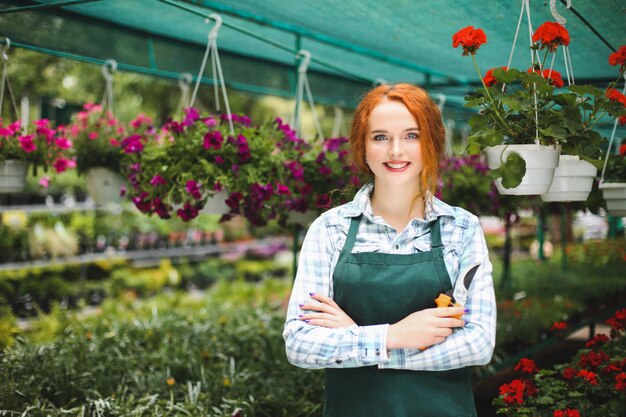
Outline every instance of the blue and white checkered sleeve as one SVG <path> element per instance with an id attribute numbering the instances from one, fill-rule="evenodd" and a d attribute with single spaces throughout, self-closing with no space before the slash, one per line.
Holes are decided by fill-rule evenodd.
<path id="1" fill-rule="evenodd" d="M 473 215 L 471 221 L 464 235 L 460 260 L 460 271 L 464 271 L 471 264 L 480 262 L 481 264 L 470 287 L 466 307 L 470 310 L 463 317 L 466 323 L 465 327 L 455 329 L 453 333 L 441 343 L 434 345 L 423 351 L 416 349 L 401 349 L 389 351 L 389 362 L 380 364 L 379 368 L 386 368 L 437 371 L 449 370 L 469 366 L 489 364 L 495 345 L 496 319 L 496 305 L 492 279 L 492 266 L 489 259 L 487 245 L 478 219 Z"/>
<path id="2" fill-rule="evenodd" d="M 283 332 L 288 360 L 294 365 L 305 368 L 324 368 L 331 367 L 338 368 L 377 365 L 388 360 L 386 352 L 387 324 L 374 326 L 359 326 L 355 325 L 345 328 L 333 329 L 308 324 L 298 318 L 302 311 L 299 305 L 312 300 L 309 294 L 313 292 L 332 297 L 332 274 L 338 253 L 336 248 L 337 236 L 333 236 L 325 220 L 322 215 L 309 228 L 300 251 L 298 269 L 289 303 L 285 326 Z"/>

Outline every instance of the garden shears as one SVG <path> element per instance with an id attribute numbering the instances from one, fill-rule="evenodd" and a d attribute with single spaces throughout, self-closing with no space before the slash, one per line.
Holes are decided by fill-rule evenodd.
<path id="1" fill-rule="evenodd" d="M 481 263 L 476 263 L 471 265 L 470 265 L 465 274 L 460 274 L 454 288 L 445 293 L 440 293 L 438 297 L 434 300 L 437 307 L 462 307 L 466 305 L 466 303 L 470 285 Z M 461 315 L 453 316 L 460 319 Z"/>

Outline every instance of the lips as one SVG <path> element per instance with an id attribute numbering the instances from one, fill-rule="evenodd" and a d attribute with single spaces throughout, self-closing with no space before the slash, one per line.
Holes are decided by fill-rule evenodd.
<path id="1" fill-rule="evenodd" d="M 402 171 L 408 167 L 410 163 L 411 162 L 405 161 L 399 161 L 395 162 L 386 162 L 384 163 L 385 167 L 389 170 L 399 172 L 397 171 Z"/>

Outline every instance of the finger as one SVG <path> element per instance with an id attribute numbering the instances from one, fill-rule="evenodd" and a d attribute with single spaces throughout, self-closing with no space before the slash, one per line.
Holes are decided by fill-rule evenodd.
<path id="1" fill-rule="evenodd" d="M 437 308 L 433 309 L 434 311 L 435 316 L 440 317 L 450 317 L 455 316 L 462 315 L 465 313 L 465 309 L 462 307 L 446 307 L 442 308 Z"/>
<path id="2" fill-rule="evenodd" d="M 301 309 L 306 310 L 319 311 L 328 313 L 333 314 L 338 314 L 338 311 L 333 307 L 323 303 L 304 303 L 301 307 Z"/>
<path id="3" fill-rule="evenodd" d="M 441 328 L 437 328 L 434 333 L 436 337 L 443 337 L 445 338 L 451 335 L 453 331 L 451 328 L 443 327 Z"/>
<path id="4" fill-rule="evenodd" d="M 311 298 L 327 304 L 333 307 L 339 308 L 339 307 L 333 299 L 327 296 L 320 294 L 316 293 L 312 293 L 314 294 L 311 294 Z"/>
<path id="5" fill-rule="evenodd" d="M 306 324 L 317 326 L 329 328 L 338 328 L 342 326 L 338 323 L 333 321 L 327 320 L 321 320 L 317 319 L 315 320 L 311 320 Z"/>
<path id="6" fill-rule="evenodd" d="M 440 327 L 452 328 L 463 327 L 465 326 L 465 322 L 462 320 L 450 317 L 448 318 L 443 318 L 437 322 Z"/>
<path id="7" fill-rule="evenodd" d="M 303 314 L 299 315 L 299 318 L 304 321 L 309 320 L 322 320 L 337 321 L 337 317 L 333 315 L 324 313 L 309 313 L 307 314 Z"/>

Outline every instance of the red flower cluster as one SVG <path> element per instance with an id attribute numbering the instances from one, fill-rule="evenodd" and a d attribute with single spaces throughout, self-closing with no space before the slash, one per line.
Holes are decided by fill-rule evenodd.
<path id="1" fill-rule="evenodd" d="M 605 93 L 605 96 L 610 100 L 622 103 L 626 108 L 626 96 L 618 91 L 612 88 L 608 88 Z"/>
<path id="2" fill-rule="evenodd" d="M 536 69 L 529 68 L 526 72 L 530 73 L 534 72 L 541 75 L 545 79 L 550 81 L 550 84 L 558 88 L 564 87 L 564 82 L 561 75 L 558 71 L 548 69 L 544 69 L 542 72 Z"/>
<path id="3" fill-rule="evenodd" d="M 524 401 L 524 393 L 528 396 L 533 396 L 537 394 L 537 389 L 532 382 L 525 380 L 519 379 L 515 379 L 508 384 L 503 384 L 499 389 L 500 393 L 503 397 L 503 401 L 507 404 L 516 404 L 521 405 Z"/>
<path id="4" fill-rule="evenodd" d="M 583 369 L 578 372 L 577 376 L 587 382 L 591 385 L 598 385 L 597 374 L 594 372 L 586 370 Z"/>
<path id="5" fill-rule="evenodd" d="M 626 321 L 626 307 L 624 309 L 617 311 L 614 317 L 608 319 L 604 322 L 609 325 L 611 329 L 610 331 L 611 337 L 614 339 L 619 337 L 619 333 L 625 329 Z"/>
<path id="6" fill-rule="evenodd" d="M 619 149 L 619 152 L 621 156 L 626 156 L 626 143 L 625 143 L 621 145 Z M 622 125 L 626 123 L 626 116 L 624 116 L 620 118 L 620 122 Z M 622 123 L 621 119 L 625 119 L 625 123 Z"/>
<path id="7" fill-rule="evenodd" d="M 481 45 L 487 43 L 487 38 L 485 32 L 481 29 L 476 29 L 472 26 L 468 26 L 455 33 L 452 38 L 453 42 L 453 47 L 457 48 L 460 44 L 463 48 L 462 56 L 474 55 Z"/>
<path id="8" fill-rule="evenodd" d="M 610 359 L 607 353 L 603 351 L 595 352 L 596 351 L 591 351 L 586 354 L 581 355 L 579 359 L 578 365 L 582 368 L 590 369 L 594 369 L 604 363 L 609 361 Z"/>
<path id="9" fill-rule="evenodd" d="M 624 45 L 619 48 L 619 50 L 609 55 L 609 56 L 608 60 L 610 65 L 614 66 L 618 65 L 622 67 L 626 66 L 626 45 Z"/>
<path id="10" fill-rule="evenodd" d="M 568 327 L 568 323 L 561 321 L 557 322 L 554 322 L 551 327 L 550 330 L 552 332 L 562 330 L 567 328 Z"/>
<path id="11" fill-rule="evenodd" d="M 574 378 L 577 374 L 577 372 L 574 368 L 568 367 L 562 371 L 562 375 L 565 379 L 570 380 Z"/>
<path id="12" fill-rule="evenodd" d="M 580 417 L 580 413 L 577 410 L 573 409 L 567 409 L 563 410 L 556 410 L 553 415 L 553 417 Z"/>
<path id="13" fill-rule="evenodd" d="M 626 373 L 623 372 L 616 375 L 615 380 L 616 383 L 615 388 L 618 392 L 622 392 L 622 391 L 626 390 Z"/>
<path id="14" fill-rule="evenodd" d="M 534 374 L 538 372 L 539 370 L 536 364 L 532 359 L 522 358 L 516 366 L 515 369 L 516 371 L 520 371 L 524 373 L 530 374 Z"/>
<path id="15" fill-rule="evenodd" d="M 607 335 L 603 334 L 599 334 L 595 336 L 585 344 L 585 347 L 590 348 L 596 346 L 601 346 L 608 342 L 609 341 L 609 337 Z M 626 149 L 626 145 L 621 145 L 624 146 Z"/>
<path id="16" fill-rule="evenodd" d="M 568 46 L 570 42 L 570 37 L 566 28 L 557 22 L 546 22 L 539 26 L 532 37 L 532 42 L 541 42 L 541 49 L 547 48 L 551 52 L 555 52 L 557 47 L 560 45 Z"/>
<path id="17" fill-rule="evenodd" d="M 491 68 L 486 72 L 484 77 L 483 80 L 484 84 L 488 87 L 490 87 L 498 83 L 496 79 L 494 78 L 493 73 L 493 71 L 497 68 Z M 509 69 L 505 66 L 499 67 L 505 71 Z"/>

